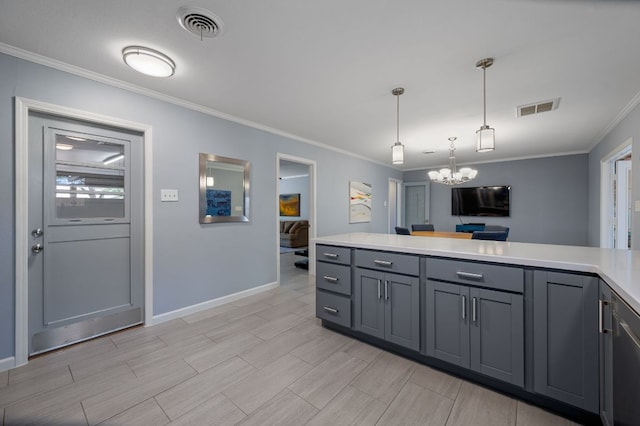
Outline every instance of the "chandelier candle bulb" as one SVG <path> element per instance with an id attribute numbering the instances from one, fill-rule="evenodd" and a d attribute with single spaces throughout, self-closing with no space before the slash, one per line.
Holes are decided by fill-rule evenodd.
<path id="1" fill-rule="evenodd" d="M 464 167 L 457 171 L 454 150 L 455 152 L 454 141 L 458 138 L 454 137 L 450 137 L 448 140 L 450 141 L 449 156 L 449 168 L 443 168 L 438 171 L 432 171 L 428 172 L 428 175 L 431 180 L 437 183 L 441 183 L 449 186 L 460 184 L 474 179 L 477 175 L 477 170 L 468 167 Z"/>

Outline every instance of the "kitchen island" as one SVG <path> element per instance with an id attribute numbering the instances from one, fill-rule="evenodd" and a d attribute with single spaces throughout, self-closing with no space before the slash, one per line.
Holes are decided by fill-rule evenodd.
<path id="1" fill-rule="evenodd" d="M 599 414 L 610 413 L 603 385 L 612 379 L 599 373 L 605 371 L 602 339 L 603 304 L 599 296 L 602 289 L 612 290 L 635 312 L 640 312 L 640 256 L 637 252 L 584 247 L 363 233 L 352 233 L 316 238 L 316 313 L 326 327 L 348 334 L 424 363 L 564 413 L 580 421 L 591 422 Z"/>

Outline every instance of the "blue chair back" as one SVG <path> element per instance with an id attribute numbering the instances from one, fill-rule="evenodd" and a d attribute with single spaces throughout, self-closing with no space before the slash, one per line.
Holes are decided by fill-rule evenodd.
<path id="1" fill-rule="evenodd" d="M 411 226 L 411 230 L 414 231 L 435 231 L 434 226 L 433 224 L 412 224 Z"/>
<path id="2" fill-rule="evenodd" d="M 508 236 L 510 228 L 498 225 L 487 225 L 484 227 L 484 231 L 501 232 L 506 232 L 507 236 Z"/>
<path id="3" fill-rule="evenodd" d="M 472 235 L 472 239 L 483 240 L 506 241 L 508 236 L 507 232 L 501 231 L 474 231 Z"/>

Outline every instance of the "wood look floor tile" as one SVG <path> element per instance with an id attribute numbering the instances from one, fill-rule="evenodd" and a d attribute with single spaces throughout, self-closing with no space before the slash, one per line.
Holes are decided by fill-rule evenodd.
<path id="1" fill-rule="evenodd" d="M 203 425 L 230 426 L 235 425 L 247 416 L 227 398 L 222 394 L 217 394 L 210 399 L 171 422 L 171 426 L 196 426 Z"/>
<path id="2" fill-rule="evenodd" d="M 187 363 L 200 373 L 222 362 L 235 356 L 241 352 L 258 344 L 264 342 L 250 333 L 241 333 L 230 337 L 205 349 L 200 350 L 184 358 Z"/>
<path id="3" fill-rule="evenodd" d="M 40 393 L 33 397 L 7 407 L 5 414 L 5 423 L 10 424 L 19 423 L 18 419 L 29 418 L 31 422 L 45 422 L 51 418 L 64 418 L 64 414 L 69 410 L 73 411 L 75 405 L 80 406 L 81 400 L 117 387 L 126 387 L 137 378 L 125 364 L 104 371 L 80 381 L 72 383 L 44 392 Z"/>
<path id="4" fill-rule="evenodd" d="M 244 413 L 249 414 L 283 390 L 292 383 L 311 369 L 310 365 L 291 355 L 287 354 L 276 361 L 253 373 L 238 383 L 232 386 L 223 392 L 226 396 L 234 402 Z"/>
<path id="5" fill-rule="evenodd" d="M 452 400 L 455 400 L 462 384 L 462 380 L 455 377 L 431 368 L 420 364 L 416 364 L 414 371 L 409 380 L 414 383 L 424 388 L 431 390 Z"/>
<path id="6" fill-rule="evenodd" d="M 515 400 L 485 388 L 467 382 L 463 382 L 446 426 L 467 425 L 472 424 L 480 426 L 487 425 L 487 426 L 514 425 L 516 421 L 517 404 Z"/>
<path id="7" fill-rule="evenodd" d="M 8 384 L 8 376 L 9 371 L 7 370 L 0 372 L 0 388 L 6 387 Z"/>
<path id="8" fill-rule="evenodd" d="M 321 331 L 309 322 L 306 326 L 298 327 L 288 330 L 269 340 L 256 345 L 240 354 L 239 356 L 257 368 L 261 368 L 273 362 L 298 347 L 310 341 L 315 337 L 320 335 Z"/>
<path id="9" fill-rule="evenodd" d="M 228 322 L 216 316 L 217 317 L 208 318 L 189 325 L 187 327 L 166 332 L 159 335 L 159 338 L 169 346 L 178 345 L 182 345 L 184 341 L 199 335 L 205 335 L 213 330 L 226 324 Z"/>
<path id="10" fill-rule="evenodd" d="M 218 306 L 202 311 L 182 317 L 182 320 L 189 324 L 193 324 L 203 320 L 209 319 L 236 309 L 236 305 L 235 305 L 229 303 Z"/>
<path id="11" fill-rule="evenodd" d="M 138 378 L 126 386 L 118 386 L 101 393 L 93 396 L 82 401 L 86 416 L 90 425 L 97 424 L 118 414 L 137 404 L 158 394 L 180 383 L 197 374 L 190 366 L 183 361 L 179 360 L 172 364 L 170 368 L 165 369 L 164 374 L 160 374 L 153 376 L 146 376 L 143 378 Z"/>
<path id="12" fill-rule="evenodd" d="M 281 318 L 289 314 L 296 314 L 296 312 L 302 308 L 308 308 L 308 305 L 305 304 L 292 298 L 292 299 L 284 303 L 274 305 L 264 309 L 254 314 L 266 320 L 273 320 Z M 273 297 L 279 297 L 278 295 Z"/>
<path id="13" fill-rule="evenodd" d="M 246 362 L 236 357 L 224 362 L 165 391 L 156 396 L 155 399 L 171 419 L 174 420 L 199 406 L 230 386 L 245 378 L 256 370 Z"/>
<path id="14" fill-rule="evenodd" d="M 153 398 L 147 400 L 99 424 L 102 426 L 120 426 L 124 425 L 147 426 L 162 426 L 168 424 L 170 420 L 169 419 Z"/>
<path id="15" fill-rule="evenodd" d="M 343 390 L 330 401 L 306 426 L 345 425 L 359 425 L 366 426 L 376 424 L 378 420 L 386 409 L 388 405 L 351 386 L 346 386 Z"/>
<path id="16" fill-rule="evenodd" d="M 206 336 L 216 342 L 218 342 L 224 339 L 239 333 L 247 332 L 265 323 L 265 319 L 252 314 L 241 318 L 230 323 L 224 323 L 206 333 Z"/>
<path id="17" fill-rule="evenodd" d="M 359 373 L 367 367 L 366 363 L 342 352 L 337 352 L 289 386 L 289 389 L 319 409 L 321 409 L 358 375 Z"/>
<path id="18" fill-rule="evenodd" d="M 45 416 L 38 412 L 28 411 L 22 412 L 9 418 L 5 418 L 5 426 L 67 426 L 86 425 L 85 414 L 79 401 L 73 404 L 50 413 Z"/>
<path id="19" fill-rule="evenodd" d="M 408 381 L 398 395 L 390 405 L 378 423 L 385 425 L 410 425 L 433 426 L 444 426 L 446 423 L 453 404 L 452 400 Z"/>
<path id="20" fill-rule="evenodd" d="M 332 334 L 324 335 L 316 338 L 298 347 L 291 352 L 291 354 L 299 358 L 312 365 L 317 365 L 337 352 L 339 352 L 351 339 L 343 335 L 336 333 Z"/>
<path id="21" fill-rule="evenodd" d="M 546 411 L 540 408 L 518 401 L 517 404 L 517 415 L 516 426 L 536 426 L 540 425 L 551 426 L 577 426 L 577 424 L 569 420 Z"/>
<path id="22" fill-rule="evenodd" d="M 354 339 L 350 339 L 348 343 L 340 350 L 354 357 L 362 360 L 368 363 L 373 362 L 383 351 L 380 349 L 373 346 Z"/>
<path id="23" fill-rule="evenodd" d="M 0 407 L 5 407 L 19 401 L 50 390 L 55 389 L 73 382 L 73 379 L 67 366 L 56 366 L 38 376 L 31 376 L 11 385 L 11 372 L 9 376 L 10 385 L 0 388 Z"/>
<path id="24" fill-rule="evenodd" d="M 188 327 L 188 324 L 181 318 L 171 320 L 150 326 L 139 326 L 124 330 L 110 335 L 111 339 L 116 346 L 125 345 L 130 341 L 135 341 L 139 339 L 145 340 L 149 338 L 149 336 L 159 336 L 163 334 L 174 332 Z"/>
<path id="25" fill-rule="evenodd" d="M 111 351 L 103 355 L 97 355 L 91 359 L 84 359 L 76 361 L 70 364 L 69 367 L 73 376 L 74 380 L 80 380 L 94 374 L 117 365 L 124 364 L 129 360 L 139 357 L 151 354 L 166 347 L 166 343 L 157 338 L 139 345 L 129 350 L 121 350 Z"/>
<path id="26" fill-rule="evenodd" d="M 318 411 L 316 408 L 292 392 L 285 390 L 278 394 L 257 410 L 238 424 L 247 426 L 251 425 L 262 426 L 296 426 L 303 425 L 313 417 Z"/>
<path id="27" fill-rule="evenodd" d="M 301 324 L 306 319 L 294 314 L 287 314 L 283 316 L 266 322 L 262 325 L 250 330 L 250 333 L 264 340 L 268 340 L 287 330 L 292 328 L 297 325 Z"/>
<path id="28" fill-rule="evenodd" d="M 353 381 L 352 385 L 362 391 L 387 404 L 391 402 L 409 378 L 413 371 L 414 366 L 412 362 L 390 353 L 383 352 L 374 362 Z"/>
<path id="29" fill-rule="evenodd" d="M 238 308 L 226 313 L 220 315 L 215 317 L 230 323 L 246 316 L 254 314 L 272 305 L 267 304 L 262 302 L 255 302 L 243 306 L 239 306 Z"/>
<path id="30" fill-rule="evenodd" d="M 297 298 L 296 300 L 310 305 L 315 306 L 316 302 L 316 297 L 315 292 L 311 292 L 307 294 Z"/>
<path id="31" fill-rule="evenodd" d="M 142 355 L 127 361 L 127 363 L 136 376 L 140 377 L 150 374 L 161 369 L 165 369 L 169 365 L 178 359 L 182 359 L 193 354 L 216 345 L 212 340 L 203 335 L 198 335 L 184 340 L 181 345 L 176 345 L 168 346 L 160 350 Z"/>

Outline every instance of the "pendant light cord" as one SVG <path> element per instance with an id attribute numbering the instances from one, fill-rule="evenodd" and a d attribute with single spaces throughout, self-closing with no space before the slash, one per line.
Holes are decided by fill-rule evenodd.
<path id="1" fill-rule="evenodd" d="M 487 65 L 483 66 L 483 102 L 484 120 L 484 127 L 486 127 L 486 66 Z"/>
<path id="2" fill-rule="evenodd" d="M 400 94 L 398 94 L 396 95 L 397 99 L 397 142 L 401 142 L 399 140 L 399 98 Z"/>

